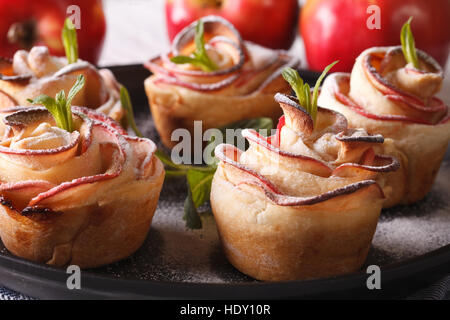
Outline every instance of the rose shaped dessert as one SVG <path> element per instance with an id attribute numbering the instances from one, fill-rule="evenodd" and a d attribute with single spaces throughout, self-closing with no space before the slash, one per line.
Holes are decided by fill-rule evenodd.
<path id="1" fill-rule="evenodd" d="M 348 129 L 345 117 L 336 112 L 319 108 L 315 117 L 308 114 L 295 97 L 278 94 L 274 97 L 283 110 L 284 116 L 280 119 L 276 134 L 267 138 L 252 130 L 244 130 L 243 135 L 250 143 L 249 149 L 244 152 L 230 145 L 220 144 L 214 152 L 221 161 L 213 180 L 211 194 L 211 204 L 224 250 L 230 262 L 240 271 L 257 279 L 270 281 L 306 279 L 331 276 L 352 272 L 361 267 L 367 255 L 384 200 L 384 173 L 394 170 L 399 166 L 396 158 L 375 154 L 374 148 L 385 140 L 379 135 L 370 135 L 364 130 Z"/>
<path id="2" fill-rule="evenodd" d="M 430 56 L 419 50 L 412 52 L 417 55 L 416 66 L 406 59 L 401 47 L 380 47 L 366 50 L 357 59 L 351 74 L 340 73 L 334 74 L 326 79 L 319 98 L 319 103 L 327 108 L 340 112 L 348 119 L 350 127 L 366 129 L 370 133 L 379 133 L 387 138 L 391 138 L 393 142 L 384 146 L 385 152 L 396 156 L 401 161 L 401 170 L 390 175 L 387 183 L 396 189 L 384 206 L 412 203 L 424 198 L 431 188 L 447 148 L 450 137 L 450 120 L 448 108 L 443 102 L 434 96 L 440 90 L 443 78 L 442 69 Z"/>
<path id="3" fill-rule="evenodd" d="M 295 66 L 299 63 L 284 51 L 267 49 L 249 42 L 244 42 L 235 28 L 224 19 L 216 16 L 208 16 L 192 24 L 181 31 L 174 40 L 170 53 L 162 55 L 148 62 L 145 66 L 154 74 L 145 80 L 145 87 L 155 124 L 164 144 L 172 148 L 177 142 L 171 141 L 171 133 L 178 128 L 185 128 L 193 132 L 194 120 L 201 120 L 203 129 L 219 127 L 241 120 L 263 117 L 277 118 L 281 115 L 279 107 L 273 100 L 273 95 L 277 92 L 289 93 L 289 87 L 281 77 L 282 67 Z"/>
<path id="4" fill-rule="evenodd" d="M 25 259 L 57 266 L 74 264 L 84 268 L 97 267 L 127 257 L 140 247 L 148 232 L 158 200 L 164 177 L 164 171 L 161 163 L 154 155 L 156 148 L 153 142 L 147 139 L 128 136 L 126 132 L 109 117 L 88 108 L 72 107 L 72 133 L 60 128 L 46 108 L 39 107 L 2 110 L 3 122 L 0 126 L 0 237 L 7 249 L 14 254 Z"/>
<path id="5" fill-rule="evenodd" d="M 116 120 L 122 119 L 125 113 L 120 102 L 119 91 L 120 87 L 111 71 L 104 69 L 98 70 L 88 62 L 80 60 L 69 64 L 66 58 L 51 56 L 47 47 L 33 47 L 30 51 L 20 50 L 15 53 L 13 60 L 0 59 L 0 109 L 11 108 L 15 106 L 29 106 L 28 98 L 44 94 L 53 96 L 61 89 L 68 91 L 79 74 L 85 75 L 86 86 L 76 97 L 72 104 L 89 107 L 105 114 Z"/>

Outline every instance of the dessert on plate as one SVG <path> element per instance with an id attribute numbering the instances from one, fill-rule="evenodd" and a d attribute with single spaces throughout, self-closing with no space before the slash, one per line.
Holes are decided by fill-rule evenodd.
<path id="1" fill-rule="evenodd" d="M 214 152 L 220 160 L 212 185 L 211 194 L 211 204 L 223 248 L 228 259 L 240 271 L 257 279 L 270 281 L 318 278 L 348 273 L 358 270 L 365 261 L 385 197 L 384 193 L 392 190 L 384 188 L 384 174 L 399 168 L 396 158 L 375 153 L 375 148 L 385 141 L 381 135 L 371 135 L 362 129 L 348 129 L 345 117 L 339 113 L 327 109 L 317 108 L 317 84 L 314 95 L 310 97 L 310 88 L 302 84 L 295 90 L 298 98 L 278 93 L 274 98 L 280 105 L 284 113 L 273 136 L 265 137 L 252 130 L 245 129 L 242 134 L 250 143 L 249 149 L 244 152 L 230 145 L 220 144 Z M 294 79 L 299 77 L 291 70 Z"/>
<path id="2" fill-rule="evenodd" d="M 64 91 L 60 91 L 55 99 L 42 95 L 33 100 L 32 104 L 40 104 L 46 107 L 37 107 L 6 109 L 0 110 L 3 120 L 0 125 L 0 238 L 8 250 L 15 255 L 33 261 L 58 266 L 73 264 L 85 268 L 101 266 L 127 257 L 140 247 L 147 235 L 158 200 L 164 177 L 163 165 L 155 156 L 156 147 L 152 140 L 130 136 L 111 118 L 95 110 L 84 107 L 69 107 L 77 92 L 82 90 L 84 78 L 80 76 L 66 98 Z"/>
<path id="3" fill-rule="evenodd" d="M 325 107 L 342 113 L 348 120 L 350 127 L 363 128 L 373 134 L 380 133 L 391 141 L 383 146 L 384 152 L 396 156 L 401 164 L 401 169 L 389 175 L 387 184 L 392 186 L 395 191 L 385 203 L 386 208 L 398 204 L 409 204 L 425 198 L 432 185 L 446 151 L 450 137 L 450 117 L 447 105 L 434 95 L 440 91 L 443 79 L 443 70 L 434 59 L 422 51 L 416 50 L 408 22 L 403 28 L 401 40 L 404 46 L 388 47 L 378 47 L 367 49 L 357 58 L 351 74 L 337 73 L 330 75 L 325 81 L 318 102 Z"/>
<path id="4" fill-rule="evenodd" d="M 279 107 L 273 100 L 273 95 L 277 92 L 289 93 L 289 87 L 281 78 L 281 70 L 287 66 L 294 67 L 298 65 L 298 60 L 289 56 L 285 51 L 268 49 L 247 41 L 243 41 L 239 33 L 228 21 L 216 16 L 207 16 L 183 29 L 175 38 L 170 52 L 157 57 L 149 61 L 145 66 L 154 74 L 145 80 L 145 88 L 156 127 L 164 144 L 172 148 L 177 142 L 171 139 L 172 132 L 179 128 L 188 129 L 192 134 L 195 120 L 202 120 L 202 129 L 219 128 L 238 121 L 260 117 L 269 117 L 275 120 L 282 114 Z"/>
<path id="5" fill-rule="evenodd" d="M 53 96 L 60 90 L 68 91 L 76 80 L 79 75 L 85 76 L 86 85 L 74 99 L 73 104 L 90 108 L 105 114 L 117 121 L 121 120 L 124 116 L 125 112 L 121 105 L 119 92 L 120 86 L 111 71 L 107 69 L 98 69 L 88 62 L 78 59 L 78 49 L 75 29 L 67 19 L 62 34 L 66 52 L 66 57 L 51 56 L 46 46 L 37 46 L 30 49 L 30 51 L 20 50 L 15 53 L 13 59 L 0 58 L 0 109 L 7 109 L 16 106 L 29 106 L 28 98 L 42 94 Z"/>

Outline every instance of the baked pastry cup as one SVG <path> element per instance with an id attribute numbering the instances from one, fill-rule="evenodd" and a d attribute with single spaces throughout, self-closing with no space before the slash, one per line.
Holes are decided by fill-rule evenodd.
<path id="1" fill-rule="evenodd" d="M 268 49 L 243 40 L 238 32 L 228 21 L 216 16 L 209 16 L 201 19 L 204 24 L 206 48 L 208 54 L 218 67 L 217 70 L 207 72 L 188 64 L 175 64 L 170 59 L 175 56 L 182 55 L 188 56 L 194 51 L 194 31 L 196 22 L 183 29 L 173 41 L 171 52 L 154 58 L 145 65 L 153 74 L 144 83 L 154 121 L 163 143 L 168 147 L 172 147 L 178 143 L 171 139 L 172 132 L 179 128 L 186 128 L 193 134 L 194 120 L 202 121 L 202 129 L 219 128 L 237 121 L 260 117 L 269 117 L 276 121 L 281 114 L 281 110 L 273 100 L 273 95 L 277 92 L 290 93 L 290 86 L 281 78 L 281 72 L 284 67 L 294 67 L 298 65 L 298 60 L 289 56 L 285 51 Z"/>
<path id="2" fill-rule="evenodd" d="M 381 135 L 369 135 L 363 130 L 348 130 L 346 120 L 341 114 L 319 107 L 316 123 L 313 127 L 313 121 L 293 97 L 278 94 L 274 97 L 281 105 L 285 115 L 280 120 L 276 135 L 266 138 L 255 131 L 246 129 L 242 134 L 250 143 L 249 149 L 244 152 L 230 145 L 222 144 L 216 147 L 215 154 L 221 160 L 212 183 L 211 204 L 224 251 L 229 261 L 242 272 L 256 279 L 269 281 L 306 279 L 333 276 L 357 271 L 365 261 L 384 201 L 383 174 L 399 168 L 396 158 L 374 154 L 374 147 L 384 142 Z"/>
<path id="3" fill-rule="evenodd" d="M 128 136 L 124 130 L 109 117 L 88 108 L 72 107 L 75 129 L 72 133 L 56 127 L 53 118 L 45 108 L 22 108 L 6 115 L 2 127 L 3 136 L 0 143 L 0 237 L 7 249 L 15 255 L 33 261 L 58 266 L 73 264 L 83 268 L 98 267 L 127 257 L 140 247 L 147 235 L 158 200 L 164 177 L 163 165 L 154 155 L 156 148 L 152 140 Z"/>
<path id="4" fill-rule="evenodd" d="M 450 118 L 448 108 L 443 102 L 434 96 L 440 90 L 443 78 L 442 69 L 432 58 L 422 51 L 416 50 L 420 63 L 420 71 L 405 61 L 401 47 L 379 47 L 366 50 L 357 59 L 351 74 L 339 73 L 332 74 L 326 79 L 319 97 L 320 104 L 345 115 L 351 127 L 365 129 L 370 133 L 379 133 L 393 141 L 384 145 L 384 152 L 396 156 L 401 164 L 401 169 L 394 173 L 390 174 L 387 183 L 395 190 L 384 205 L 388 207 L 398 204 L 409 204 L 420 200 L 426 196 L 434 181 L 446 151 L 450 137 Z"/>
<path id="5" fill-rule="evenodd" d="M 85 106 L 105 114 L 117 121 L 121 120 L 125 114 L 120 101 L 120 85 L 110 70 L 104 69 L 99 70 L 89 63 L 79 59 L 76 63 L 68 64 L 66 58 L 51 56 L 46 46 L 36 46 L 29 51 L 21 50 L 17 51 L 12 60 L 0 59 L 0 109 L 8 109 L 17 106 L 32 106 L 28 100 L 43 94 L 54 97 L 61 88 L 67 93 L 80 74 L 84 75 L 87 83 L 74 99 L 73 105 Z"/>

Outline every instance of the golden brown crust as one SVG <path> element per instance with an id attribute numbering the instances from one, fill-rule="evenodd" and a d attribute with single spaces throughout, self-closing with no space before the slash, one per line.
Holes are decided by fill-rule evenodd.
<path id="1" fill-rule="evenodd" d="M 217 128 L 242 120 L 260 117 L 268 117 L 276 122 L 282 112 L 277 103 L 273 101 L 273 93 L 269 93 L 255 92 L 249 95 L 241 96 L 222 96 L 214 94 L 208 94 L 180 89 L 175 89 L 167 86 L 159 87 L 153 83 L 153 76 L 145 80 L 145 86 L 149 101 L 151 111 L 154 122 L 163 143 L 168 147 L 172 147 L 179 142 L 171 140 L 172 131 L 183 127 L 193 134 L 194 121 L 202 121 L 202 129 Z M 288 93 L 290 89 L 284 86 L 276 89 L 282 92 Z M 230 105 L 233 109 L 231 113 Z"/>
<path id="2" fill-rule="evenodd" d="M 0 211 L 0 236 L 7 249 L 17 256 L 34 261 L 59 266 L 75 264 L 83 268 L 97 267 L 125 258 L 137 250 L 146 237 L 155 211 L 164 178 L 163 164 L 154 156 L 156 147 L 150 140 L 128 136 L 114 121 L 101 114 L 85 108 L 73 107 L 77 129 L 71 136 L 54 127 L 51 116 L 28 116 L 35 111 L 40 113 L 44 109 L 26 109 L 18 111 L 9 119 L 13 129 L 1 140 L 0 161 L 2 165 L 0 189 L 1 200 Z M 39 146 L 39 148 L 23 149 L 27 146 Z M 29 121 L 20 122 L 29 117 Z"/>
<path id="3" fill-rule="evenodd" d="M 386 185 L 394 191 L 383 206 L 389 207 L 399 204 L 409 204 L 423 199 L 428 193 L 432 185 L 446 151 L 450 137 L 450 119 L 447 106 L 432 95 L 439 89 L 442 78 L 441 69 L 431 60 L 426 68 L 427 72 L 412 75 L 410 80 L 405 79 L 405 73 L 411 75 L 412 71 L 397 61 L 398 49 L 394 48 L 374 48 L 363 52 L 357 60 L 351 75 L 339 73 L 332 75 L 326 79 L 319 98 L 319 104 L 344 114 L 348 121 L 350 127 L 366 129 L 370 133 L 381 133 L 388 141 L 383 145 L 382 152 L 396 157 L 401 162 L 401 168 L 396 172 L 391 173 L 387 176 Z M 367 67 L 369 55 L 379 55 L 385 72 L 381 72 L 381 67 L 375 68 Z M 421 96 L 416 95 L 415 86 L 420 86 L 424 90 Z M 423 60 L 422 64 L 426 64 L 429 58 Z M 398 89 L 398 84 L 407 88 Z M 425 56 L 421 52 L 419 57 Z M 394 63 L 395 67 L 389 65 Z M 384 55 L 388 56 L 383 60 Z"/>
<path id="4" fill-rule="evenodd" d="M 211 202 L 223 249 L 229 261 L 240 271 L 257 279 L 269 281 L 297 280 L 324 277 L 354 272 L 364 263 L 379 216 L 382 201 L 377 194 L 377 187 L 373 185 L 355 192 L 351 197 L 341 196 L 315 205 L 295 207 L 280 207 L 263 198 L 256 190 L 240 189 L 222 177 L 222 167 L 220 167 L 214 179 L 211 192 Z"/>

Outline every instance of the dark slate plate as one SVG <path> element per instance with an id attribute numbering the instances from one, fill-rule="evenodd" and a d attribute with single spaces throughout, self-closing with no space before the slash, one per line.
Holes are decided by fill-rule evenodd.
<path id="1" fill-rule="evenodd" d="M 182 215 L 186 188 L 183 180 L 166 179 L 148 238 L 142 247 L 131 257 L 108 266 L 82 272 L 81 290 L 68 290 L 66 285 L 67 275 L 64 270 L 30 262 L 11 256 L 0 242 L 0 284 L 20 292 L 39 298 L 178 298 L 186 299 L 203 298 L 245 298 L 249 299 L 268 298 L 373 298 L 402 297 L 450 271 L 450 153 L 448 152 L 431 193 L 422 201 L 414 205 L 398 207 L 383 211 L 366 265 L 357 273 L 333 278 L 302 281 L 271 283 L 258 282 L 237 271 L 228 263 L 221 250 L 213 218 L 209 216 L 204 216 L 204 229 L 195 231 L 186 230 Z M 158 142 L 158 137 L 151 120 L 142 81 L 149 75 L 148 71 L 137 65 L 111 68 L 118 78 L 130 91 L 136 111 L 138 124 L 146 136 Z M 374 264 L 381 266 L 382 290 L 368 290 L 366 284 L 368 275 L 365 271 L 368 265 Z M 304 69 L 300 74 L 309 82 L 313 84 L 318 75 Z"/>

